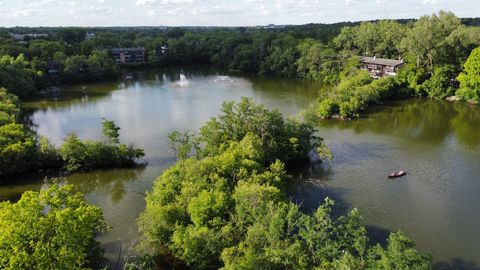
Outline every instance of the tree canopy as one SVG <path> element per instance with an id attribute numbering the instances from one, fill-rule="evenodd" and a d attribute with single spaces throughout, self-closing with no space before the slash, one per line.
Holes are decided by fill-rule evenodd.
<path id="1" fill-rule="evenodd" d="M 34 165 L 36 145 L 34 134 L 27 129 L 23 124 L 19 123 L 20 108 L 18 99 L 15 95 L 11 94 L 4 88 L 0 88 L 0 177 L 7 176 L 17 173 L 26 171 L 32 168 Z"/>
<path id="2" fill-rule="evenodd" d="M 305 160 L 310 150 L 323 147 L 322 139 L 314 135 L 315 132 L 312 126 L 293 120 L 284 120 L 279 111 L 275 109 L 270 111 L 262 105 L 255 104 L 251 98 L 243 98 L 239 103 L 229 102 L 224 103 L 221 110 L 222 112 L 217 118 L 213 118 L 204 125 L 200 130 L 198 139 L 204 146 L 200 152 L 205 156 L 215 154 L 221 151 L 223 144 L 230 141 L 241 141 L 248 133 L 252 133 L 260 138 L 265 163 L 271 162 L 277 159 L 287 163 Z"/>
<path id="3" fill-rule="evenodd" d="M 95 239 L 97 234 L 106 231 L 107 227 L 104 221 L 101 210 L 97 207 L 88 205 L 83 198 L 82 194 L 74 192 L 72 186 L 61 187 L 53 186 L 39 192 L 28 191 L 24 193 L 19 201 L 15 203 L 7 202 L 0 203 L 0 262 L 0 268 L 7 269 L 97 269 L 103 265 L 103 253 Z"/>
<path id="4" fill-rule="evenodd" d="M 464 65 L 464 70 L 457 79 L 460 83 L 460 88 L 457 92 L 457 95 L 461 98 L 467 100 L 473 100 L 480 101 L 480 47 L 473 50 L 471 54 L 468 58 Z"/>

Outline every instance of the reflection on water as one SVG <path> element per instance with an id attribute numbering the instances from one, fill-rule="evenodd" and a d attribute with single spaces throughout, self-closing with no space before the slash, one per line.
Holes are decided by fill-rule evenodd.
<path id="1" fill-rule="evenodd" d="M 122 200 L 127 193 L 126 184 L 139 178 L 144 171 L 144 168 L 140 167 L 135 169 L 124 169 L 102 170 L 96 171 L 89 173 L 81 173 L 70 175 L 66 177 L 52 178 L 51 183 L 67 184 L 74 185 L 76 189 L 84 194 L 89 194 L 93 192 L 101 193 L 106 198 L 110 198 L 111 203 L 115 204 Z M 144 194 L 144 190 L 138 191 L 138 193 L 142 195 Z"/>
<path id="2" fill-rule="evenodd" d="M 388 106 L 382 106 L 371 110 L 366 118 L 350 121 L 339 121 L 331 120 L 320 123 L 321 127 L 337 127 L 341 129 L 353 129 L 356 133 L 371 132 L 413 140 L 419 143 L 435 144 L 452 143 L 448 140 L 455 140 L 459 143 L 469 147 L 476 147 L 480 142 L 480 115 L 478 107 L 460 103 L 455 103 L 439 101 L 423 100 L 411 100 L 407 101 L 393 103 Z"/>
<path id="3" fill-rule="evenodd" d="M 330 173 L 314 172 L 308 177 L 321 179 L 323 184 L 321 188 L 308 183 L 297 187 L 296 198 L 301 198 L 306 209 L 316 208 L 326 194 L 333 194 L 335 199 L 340 202 L 340 209 L 356 207 L 360 209 L 366 224 L 377 229 L 396 231 L 400 229 L 408 234 L 418 244 L 419 248 L 434 255 L 434 260 L 440 265 L 449 265 L 456 257 L 459 261 L 453 265 L 479 265 L 478 246 L 480 238 L 478 211 L 480 203 L 477 199 L 480 192 L 480 150 L 480 108 L 460 103 L 453 103 L 431 100 L 408 100 L 380 107 L 370 110 L 364 118 L 352 121 L 322 121 L 319 125 L 319 133 L 326 138 L 334 158 L 328 165 Z M 394 180 L 387 179 L 387 174 L 400 169 L 408 170 L 407 176 Z M 451 268 L 455 269 L 475 269 L 473 268 Z"/>
<path id="4" fill-rule="evenodd" d="M 335 158 L 325 164 L 297 172 L 299 183 L 291 193 L 292 199 L 301 204 L 306 210 L 315 208 L 326 196 L 335 198 L 339 213 L 358 206 L 373 238 L 381 238 L 390 231 L 402 230 L 415 240 L 421 250 L 433 254 L 436 261 L 443 265 L 480 265 L 480 257 L 477 252 L 480 241 L 480 221 L 478 217 L 480 186 L 480 150 L 480 111 L 478 107 L 432 100 L 408 100 L 371 109 L 364 118 L 352 121 L 325 121 L 318 124 L 319 134 L 325 138 Z M 119 81 L 77 85 L 24 104 L 30 111 L 30 118 L 39 134 L 47 136 L 57 146 L 68 133 L 75 132 L 83 139 L 101 138 L 101 117 L 113 120 L 121 127 L 121 141 L 134 143 L 146 151 L 145 161 L 150 164 L 144 168 L 94 171 L 61 177 L 38 175 L 21 177 L 13 183 L 0 185 L 0 200 L 17 200 L 24 190 L 41 188 L 54 182 L 73 184 L 85 194 L 88 201 L 101 207 L 112 230 L 99 238 L 110 261 L 114 264 L 119 255 L 135 254 L 132 248 L 139 238 L 135 221 L 145 205 L 144 197 L 158 175 L 176 160 L 168 144 L 167 134 L 174 130 L 196 130 L 211 117 L 217 115 L 223 102 L 249 96 L 271 108 L 277 108 L 286 116 L 294 115 L 315 99 L 317 90 L 322 89 L 320 85 L 302 80 L 266 77 L 253 77 L 216 71 L 211 69 L 167 69 L 141 72 L 128 71 Z M 407 170 L 408 176 L 394 181 L 386 179 L 387 174 L 401 168 Z M 175 85 L 183 80 L 189 83 L 183 87 Z"/>

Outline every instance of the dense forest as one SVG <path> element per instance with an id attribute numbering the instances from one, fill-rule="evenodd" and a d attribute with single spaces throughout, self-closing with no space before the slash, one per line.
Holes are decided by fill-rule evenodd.
<path id="1" fill-rule="evenodd" d="M 335 85 L 340 81 L 342 72 L 351 63 L 350 58 L 354 56 L 374 56 L 388 58 L 404 58 L 408 64 L 405 74 L 409 86 L 418 94 L 440 97 L 451 94 L 451 89 L 442 84 L 458 75 L 463 69 L 463 65 L 472 50 L 480 45 L 478 19 L 459 19 L 451 12 L 441 12 L 415 20 L 389 20 L 355 23 L 341 23 L 328 25 L 316 24 L 297 26 L 251 27 L 224 28 L 220 27 L 186 28 L 21 28 L 0 29 L 0 69 L 2 73 L 1 85 L 20 97 L 28 97 L 38 89 L 53 83 L 92 79 L 100 79 L 117 74 L 119 70 L 112 57 L 111 49 L 118 47 L 142 47 L 146 49 L 146 62 L 136 65 L 149 66 L 173 66 L 199 64 L 214 65 L 224 69 L 249 73 L 306 78 Z M 46 37 L 26 37 L 20 43 L 8 33 L 44 33 Z M 60 73 L 48 74 L 49 67 L 53 63 Z M 426 81 L 438 90 L 429 90 L 428 86 L 420 87 Z M 12 77 L 23 78 L 17 82 L 12 81 Z M 94 33 L 94 37 L 87 37 L 86 33 Z M 165 45 L 169 50 L 160 50 Z"/>
<path id="2" fill-rule="evenodd" d="M 99 141 L 82 141 L 73 133 L 58 148 L 36 134 L 22 115 L 21 100 L 34 97 L 38 92 L 52 85 L 91 80 L 104 80 L 119 75 L 121 67 L 113 60 L 112 49 L 120 47 L 143 47 L 146 51 L 146 62 L 130 64 L 125 68 L 138 68 L 195 65 L 211 65 L 227 70 L 262 75 L 294 77 L 321 82 L 326 88 L 302 115 L 308 120 L 336 117 L 345 119 L 357 117 L 366 107 L 393 99 L 408 97 L 454 98 L 472 103 L 480 102 L 480 19 L 459 19 L 452 13 L 443 11 L 414 20 L 385 20 L 369 22 L 260 27 L 106 28 L 0 28 L 0 178 L 38 169 L 73 171 L 136 165 L 144 150 L 119 142 L 120 129 L 113 121 L 103 120 L 103 139 Z M 332 213 L 333 201 L 327 199 L 313 214 L 303 213 L 298 205 L 289 201 L 286 194 L 290 182 L 289 165 L 308 163 L 307 155 L 313 150 L 322 157 L 329 154 L 312 123 L 283 119 L 278 111 L 270 111 L 248 99 L 236 103 L 225 103 L 220 116 L 209 121 L 195 134 L 175 132 L 170 135 L 171 144 L 179 159 L 157 179 L 154 188 L 146 197 L 147 205 L 139 220 L 139 227 L 145 238 L 142 243 L 143 251 L 152 255 L 126 264 L 126 269 L 146 269 L 156 254 L 170 253 L 190 267 L 200 269 L 431 269 L 430 256 L 415 251 L 413 242 L 400 232 L 390 234 L 386 246 L 374 245 L 369 240 L 357 209 L 339 217 Z M 40 192 L 26 192 L 20 201 L 0 203 L 0 223 L 4 229 L 0 234 L 0 269 L 98 269 L 102 263 L 102 253 L 94 239 L 96 235 L 108 229 L 98 208 L 89 205 L 70 187 L 54 187 Z M 360 67 L 360 56 L 401 59 L 406 63 L 397 76 L 374 79 Z M 19 41 L 13 34 L 40 34 L 26 36 Z"/>

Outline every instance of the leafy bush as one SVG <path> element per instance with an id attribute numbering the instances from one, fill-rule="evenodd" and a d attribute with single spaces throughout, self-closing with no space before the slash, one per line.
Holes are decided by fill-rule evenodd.
<path id="1" fill-rule="evenodd" d="M 65 169 L 69 171 L 88 170 L 100 168 L 121 167 L 132 166 L 136 164 L 135 160 L 144 156 L 144 151 L 131 145 L 106 142 L 82 141 L 75 134 L 71 134 L 66 137 L 63 144 L 60 148 L 60 154 L 63 160 Z"/>
<path id="2" fill-rule="evenodd" d="M 222 114 L 217 118 L 213 118 L 204 125 L 200 130 L 198 141 L 204 146 L 201 152 L 204 156 L 217 154 L 221 150 L 224 143 L 231 141 L 241 141 L 248 133 L 252 133 L 260 138 L 265 165 L 277 159 L 287 163 L 305 160 L 309 151 L 323 146 L 322 139 L 314 135 L 315 131 L 312 126 L 293 120 L 284 120 L 279 111 L 275 110 L 269 111 L 262 105 L 254 104 L 251 98 L 243 98 L 239 103 L 229 102 L 224 103 L 221 110 Z"/>
<path id="3" fill-rule="evenodd" d="M 345 66 L 344 59 L 332 48 L 312 39 L 306 39 L 296 47 L 300 53 L 300 56 L 296 62 L 298 74 L 302 77 L 311 80 L 322 82 L 328 84 L 334 84 L 338 83 L 340 73 Z"/>
<path id="4" fill-rule="evenodd" d="M 398 89 L 398 84 L 393 77 L 387 77 L 376 80 L 372 80 L 367 72 L 357 70 L 355 75 L 349 78 L 344 78 L 336 88 L 318 102 L 318 115 L 322 118 L 328 118 L 338 114 L 341 118 L 347 118 L 358 117 L 358 112 L 369 105 L 379 103 L 394 95 L 394 90 Z"/>
<path id="5" fill-rule="evenodd" d="M 38 140 L 37 153 L 37 159 L 38 167 L 42 169 L 53 168 L 61 168 L 63 165 L 63 161 L 61 156 L 58 150 L 55 146 L 50 143 L 46 137 L 42 137 Z"/>
<path id="6" fill-rule="evenodd" d="M 433 73 L 431 77 L 422 84 L 423 90 L 427 93 L 429 97 L 443 99 L 454 94 L 455 92 L 452 82 L 455 77 L 455 71 L 453 66 L 449 65 L 444 65 L 435 68 Z"/>
<path id="7" fill-rule="evenodd" d="M 7 176 L 26 171 L 33 167 L 36 146 L 34 136 L 20 124 L 13 123 L 0 126 L 0 176 Z"/>
<path id="8" fill-rule="evenodd" d="M 426 94 L 422 85 L 428 78 L 428 75 L 426 69 L 421 67 L 417 67 L 415 64 L 407 62 L 399 71 L 397 77 L 397 81 L 406 88 L 411 90 L 413 92 L 409 95 L 418 97 L 427 95 Z"/>
<path id="9" fill-rule="evenodd" d="M 460 83 L 460 89 L 456 93 L 456 95 L 464 100 L 471 100 L 480 101 L 480 47 L 475 49 L 474 49 L 464 65 L 464 70 L 457 78 Z"/>
<path id="10" fill-rule="evenodd" d="M 33 72 L 29 67 L 29 63 L 22 53 L 17 58 L 7 55 L 0 56 L 0 87 L 4 87 L 10 90 L 12 93 L 21 97 L 27 97 L 32 95 L 36 91 L 35 84 L 33 79 L 35 74 Z"/>
<path id="11" fill-rule="evenodd" d="M 99 269 L 102 265 L 103 253 L 95 239 L 96 235 L 107 229 L 100 208 L 86 204 L 82 194 L 74 192 L 72 186 L 59 187 L 53 186 L 48 189 L 38 192 L 29 191 L 25 192 L 17 203 L 4 202 L 0 203 L 0 263 L 0 269 Z"/>
<path id="12" fill-rule="evenodd" d="M 26 171 L 30 169 L 34 166 L 34 159 L 36 148 L 36 143 L 33 134 L 22 125 L 17 122 L 20 111 L 17 97 L 8 93 L 6 89 L 0 87 L 0 177 L 7 176 Z"/>

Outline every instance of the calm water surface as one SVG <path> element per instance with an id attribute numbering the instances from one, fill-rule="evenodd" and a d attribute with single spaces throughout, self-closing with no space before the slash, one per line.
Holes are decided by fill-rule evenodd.
<path id="1" fill-rule="evenodd" d="M 313 168 L 302 173 L 298 184 L 291 194 L 293 200 L 302 203 L 306 210 L 316 207 L 326 195 L 334 198 L 340 211 L 358 207 L 374 239 L 385 238 L 390 231 L 402 230 L 416 242 L 420 250 L 432 254 L 437 265 L 443 269 L 478 269 L 480 265 L 480 148 L 480 111 L 477 107 L 436 101 L 412 100 L 377 108 L 371 111 L 362 119 L 348 122 L 326 121 L 319 124 L 319 132 L 327 141 L 335 158 L 318 168 Z M 39 134 L 47 136 L 54 144 L 60 144 L 67 133 L 76 132 L 82 139 L 98 139 L 101 135 L 101 117 L 112 119 L 121 127 L 121 142 L 132 142 L 146 150 L 145 160 L 150 164 L 144 168 L 108 170 L 83 173 L 57 178 L 35 175 L 22 177 L 20 184 L 0 185 L 0 200 L 17 200 L 23 191 L 33 189 L 37 190 L 53 182 L 70 183 L 86 194 L 87 201 L 101 207 L 112 230 L 100 238 L 110 260 L 115 264 L 119 257 L 135 254 L 132 248 L 139 239 L 135 220 L 144 207 L 144 195 L 158 175 L 175 161 L 166 139 L 168 133 L 174 130 L 196 130 L 211 117 L 217 115 L 222 102 L 249 96 L 271 108 L 277 108 L 286 116 L 294 115 L 315 98 L 318 85 L 299 80 L 275 78 L 248 77 L 207 70 L 139 71 L 129 80 L 124 79 L 107 83 L 79 85 L 67 88 L 61 93 L 23 104 L 31 113 L 31 118 Z M 403 168 L 409 172 L 406 177 L 393 181 L 386 179 L 386 173 Z"/>

